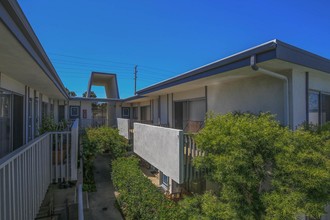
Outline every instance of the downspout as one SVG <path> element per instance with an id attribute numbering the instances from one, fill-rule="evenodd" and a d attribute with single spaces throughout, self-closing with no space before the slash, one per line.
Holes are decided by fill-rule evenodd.
<path id="1" fill-rule="evenodd" d="M 287 126 L 289 126 L 289 87 L 288 78 L 285 76 L 280 74 L 257 66 L 256 61 L 256 55 L 254 55 L 250 57 L 250 65 L 253 70 L 264 74 L 270 76 L 284 81 L 284 101 L 285 99 L 284 106 L 284 124 Z"/>

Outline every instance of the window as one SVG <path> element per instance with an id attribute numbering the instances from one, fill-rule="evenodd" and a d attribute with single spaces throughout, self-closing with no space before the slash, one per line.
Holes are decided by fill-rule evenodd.
<path id="1" fill-rule="evenodd" d="M 125 118 L 130 118 L 130 108 L 128 107 L 122 107 L 122 117 Z"/>
<path id="2" fill-rule="evenodd" d="M 322 94 L 321 97 L 321 102 L 322 106 L 321 111 L 321 119 L 320 117 L 321 124 L 323 124 L 329 121 L 330 121 L 330 95 L 326 94 Z"/>
<path id="3" fill-rule="evenodd" d="M 0 158 L 7 154 L 11 151 L 11 140 L 10 136 L 11 126 L 11 100 L 11 95 L 0 91 L 0 147 Z"/>
<path id="4" fill-rule="evenodd" d="M 70 106 L 70 117 L 71 119 L 75 119 L 80 117 L 80 106 Z"/>
<path id="5" fill-rule="evenodd" d="M 132 111 L 133 109 L 133 119 L 138 119 L 138 107 L 133 107 Z"/>
<path id="6" fill-rule="evenodd" d="M 162 184 L 166 186 L 170 185 L 169 184 L 169 177 L 164 174 L 162 176 Z"/>
<path id="7" fill-rule="evenodd" d="M 330 95 L 328 94 L 323 93 L 315 91 L 310 91 L 309 94 L 309 104 L 308 102 L 309 112 L 308 117 L 309 123 L 317 125 L 319 124 L 323 124 L 330 121 Z"/>
<path id="8" fill-rule="evenodd" d="M 309 113 L 308 115 L 309 119 L 309 123 L 317 125 L 319 124 L 319 92 L 310 91 L 309 94 L 309 104 L 308 102 L 309 108 Z"/>
<path id="9" fill-rule="evenodd" d="M 23 96 L 14 94 L 8 91 L 4 91 L 0 90 L 0 158 L 4 156 L 19 147 L 23 145 L 23 122 L 24 124 L 23 117 Z"/>

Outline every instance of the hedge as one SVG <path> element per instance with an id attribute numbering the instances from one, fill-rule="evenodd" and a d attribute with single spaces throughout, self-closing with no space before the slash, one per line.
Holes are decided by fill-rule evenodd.
<path id="1" fill-rule="evenodd" d="M 128 219 L 183 219 L 181 213 L 177 204 L 165 198 L 162 192 L 154 185 L 151 182 L 148 178 L 144 176 L 142 172 L 139 168 L 139 160 L 135 157 L 128 157 L 124 158 L 119 158 L 112 162 L 112 176 L 113 184 L 119 192 L 118 201 L 127 220 Z"/>
<path id="2" fill-rule="evenodd" d="M 83 137 L 83 155 L 82 153 L 84 164 L 84 191 L 88 191 L 91 192 L 96 191 L 95 180 L 94 182 L 93 172 L 94 162 L 95 158 L 98 153 L 109 152 L 111 159 L 114 159 L 122 156 L 126 153 L 126 149 L 128 145 L 128 141 L 123 137 L 119 134 L 118 129 L 111 128 L 109 127 L 103 126 L 96 128 L 88 128 L 85 130 L 86 132 Z"/>

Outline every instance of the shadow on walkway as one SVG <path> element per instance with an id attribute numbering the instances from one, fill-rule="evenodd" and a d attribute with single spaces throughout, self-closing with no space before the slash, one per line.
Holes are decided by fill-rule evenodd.
<path id="1" fill-rule="evenodd" d="M 105 155 L 98 155 L 95 160 L 94 165 L 95 166 L 94 173 L 94 178 L 96 183 L 96 187 L 97 191 L 88 194 L 89 200 L 89 208 L 85 214 L 85 220 L 100 220 L 104 219 L 119 220 L 123 219 L 120 212 L 115 206 L 115 202 L 116 200 L 114 192 L 115 192 L 114 187 L 111 180 L 110 173 L 110 169 L 109 165 L 110 159 L 109 155 L 103 154 Z"/>

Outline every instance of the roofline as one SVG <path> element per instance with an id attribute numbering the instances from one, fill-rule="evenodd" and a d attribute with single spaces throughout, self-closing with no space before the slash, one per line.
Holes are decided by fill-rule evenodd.
<path id="1" fill-rule="evenodd" d="M 2 0 L 0 6 L 0 19 L 8 29 L 23 47 L 30 55 L 44 72 L 45 72 L 48 77 L 55 85 L 66 99 L 70 98 L 69 97 L 65 90 L 65 88 L 55 69 L 43 48 L 41 44 L 31 26 L 19 5 L 17 1 L 9 0 Z"/>
<path id="2" fill-rule="evenodd" d="M 147 97 L 146 96 L 142 96 L 137 95 L 133 96 L 123 99 L 120 99 L 124 102 L 131 101 L 143 98 Z"/>
<path id="3" fill-rule="evenodd" d="M 328 73 L 330 74 L 330 60 L 326 58 L 302 49 L 286 43 L 282 41 L 278 40 L 276 40 L 278 46 L 277 47 L 277 59 L 283 60 L 284 61 L 289 62 L 303 66 L 317 70 Z"/>
<path id="4" fill-rule="evenodd" d="M 249 60 L 251 55 L 260 54 L 268 54 L 265 56 L 259 56 L 259 60 L 263 61 L 274 58 L 275 53 L 271 53 L 277 48 L 276 40 L 272 40 L 263 44 L 235 54 L 224 58 L 203 66 L 184 73 L 169 79 L 153 85 L 138 91 L 137 92 L 138 95 L 143 95 L 162 89 L 167 88 L 172 86 L 202 78 L 212 75 L 249 65 L 250 64 Z"/>
<path id="5" fill-rule="evenodd" d="M 275 39 L 268 42 L 224 58 L 203 66 L 192 70 L 158 83 L 137 91 L 137 95 L 143 95 L 184 83 L 213 75 L 240 68 L 251 65 L 249 60 L 251 56 L 255 55 L 257 59 L 257 62 L 262 62 L 273 59 L 278 59 L 311 68 L 325 72 L 330 73 L 330 60 L 307 51 L 293 46 L 276 39 Z"/>
<path id="6" fill-rule="evenodd" d="M 121 101 L 119 102 L 124 101 L 120 99 L 108 98 L 93 98 L 89 97 L 91 98 L 85 97 L 74 97 L 70 96 L 69 99 L 69 101 L 91 101 L 102 102 L 117 101 Z"/>

